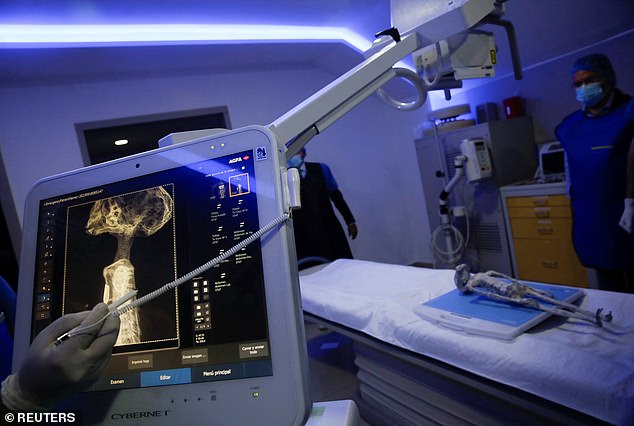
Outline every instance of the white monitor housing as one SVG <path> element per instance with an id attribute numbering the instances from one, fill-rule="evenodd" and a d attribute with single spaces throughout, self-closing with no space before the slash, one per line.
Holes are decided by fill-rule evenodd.
<path id="1" fill-rule="evenodd" d="M 62 174 L 38 182 L 27 197 L 21 258 L 14 360 L 14 369 L 19 368 L 35 335 L 64 314 L 85 310 L 106 299 L 114 300 L 134 287 L 141 297 L 191 271 L 235 245 L 271 221 L 287 213 L 288 205 L 284 196 L 285 156 L 278 148 L 274 135 L 263 126 L 251 126 Z M 306 353 L 292 227 L 288 221 L 226 260 L 137 309 L 121 316 L 120 339 L 103 377 L 88 390 L 56 407 L 55 411 L 76 411 L 84 424 L 174 424 L 178 422 L 194 424 L 304 424 L 310 409 Z M 107 272 L 117 268 L 116 278 Z"/>

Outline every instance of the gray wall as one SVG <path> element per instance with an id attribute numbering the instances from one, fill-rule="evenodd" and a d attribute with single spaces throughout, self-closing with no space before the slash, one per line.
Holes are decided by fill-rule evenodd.
<path id="1" fill-rule="evenodd" d="M 337 77 L 316 67 L 306 68 L 281 67 L 262 71 L 203 73 L 196 75 L 155 76 L 151 75 L 129 76 L 100 81 L 68 82 L 64 80 L 0 88 L 0 148 L 7 177 L 8 190 L 3 189 L 3 210 L 15 212 L 9 224 L 14 242 L 18 245 L 23 206 L 29 189 L 39 178 L 84 166 L 74 127 L 74 123 L 226 105 L 234 128 L 252 124 L 267 124 Z M 413 130 L 423 117 L 423 112 L 403 113 L 392 109 L 373 97 L 364 102 L 332 127 L 309 143 L 310 160 L 328 162 L 358 222 L 359 237 L 351 243 L 354 256 L 364 259 L 405 264 L 430 258 L 427 243 L 429 232 L 425 221 L 421 220 L 424 209 L 412 141 Z"/>
<path id="2" fill-rule="evenodd" d="M 15 248 L 19 245 L 21 216 L 26 195 L 35 181 L 43 177 L 83 166 L 74 123 L 227 105 L 233 128 L 251 124 L 268 124 L 340 74 L 319 64 L 320 60 L 301 66 L 286 64 L 259 70 L 253 67 L 237 71 L 225 67 L 218 69 L 190 70 L 185 74 L 162 72 L 160 65 L 163 61 L 169 69 L 169 57 L 165 58 L 154 70 L 90 80 L 51 77 L 38 82 L 0 84 L 0 152 L 3 163 L 0 169 L 0 197 Z M 431 262 L 430 237 L 413 142 L 415 131 L 425 120 L 425 111 L 406 113 L 392 110 L 373 96 L 308 144 L 310 160 L 328 162 L 359 223 L 360 235 L 351 245 L 355 256 L 364 259 L 404 264 L 420 261 Z M 522 97 L 526 114 L 533 115 L 537 142 L 554 139 L 554 128 L 564 116 L 578 108 L 569 80 L 569 67 L 577 57 L 590 52 L 604 52 L 612 58 L 621 89 L 634 94 L 633 57 L 634 31 L 630 30 L 604 40 L 596 36 L 591 42 L 564 52 L 558 51 L 546 59 L 525 68 L 523 81 L 516 81 L 509 75 L 500 75 L 488 82 L 467 83 L 462 91 L 454 91 L 451 103 L 433 97 L 426 107 L 435 109 L 457 104 L 469 103 L 474 111 L 476 105 L 489 102 L 497 103 L 499 114 L 503 118 L 502 99 L 517 95 Z M 351 63 L 351 55 L 328 47 L 328 52 L 320 61 Z M 529 15 L 520 27 L 540 31 Z M 524 36 L 520 44 L 525 46 L 533 40 Z M 504 49 L 500 49 L 500 59 L 504 61 Z M 565 40 L 565 35 L 558 35 L 557 41 Z M 622 3 L 628 12 L 631 3 Z M 570 13 L 585 13 L 571 9 Z M 37 55 L 32 62 L 38 64 Z M 526 2 L 517 5 L 533 5 Z"/>

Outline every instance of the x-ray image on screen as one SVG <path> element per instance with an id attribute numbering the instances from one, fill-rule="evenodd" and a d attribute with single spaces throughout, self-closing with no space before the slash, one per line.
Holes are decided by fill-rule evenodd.
<path id="1" fill-rule="evenodd" d="M 97 302 L 110 303 L 133 290 L 138 290 L 140 295 L 146 294 L 175 279 L 174 214 L 173 185 L 164 185 L 105 198 L 93 202 L 68 207 L 66 273 L 64 291 L 65 313 L 91 308 Z M 149 304 L 121 315 L 121 326 L 116 345 L 127 351 L 150 347 L 176 346 L 178 341 L 176 293 L 171 291 Z"/>

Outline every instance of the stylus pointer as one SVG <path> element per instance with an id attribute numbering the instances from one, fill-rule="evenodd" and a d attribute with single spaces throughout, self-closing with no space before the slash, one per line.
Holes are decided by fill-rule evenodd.
<path id="1" fill-rule="evenodd" d="M 126 302 L 130 300 L 136 296 L 139 290 L 132 290 L 127 294 L 112 302 L 108 306 L 109 314 L 110 314 Z M 91 327 L 97 324 L 90 324 L 92 325 L 84 326 L 80 325 L 63 334 L 56 339 L 56 345 L 61 343 L 73 335 L 77 332 Z"/>

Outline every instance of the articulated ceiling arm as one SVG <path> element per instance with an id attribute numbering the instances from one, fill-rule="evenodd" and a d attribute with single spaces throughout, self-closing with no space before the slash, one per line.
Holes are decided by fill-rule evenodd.
<path id="1" fill-rule="evenodd" d="M 498 17 L 492 16 L 494 17 L 488 17 L 482 22 L 484 23 L 501 26 L 506 30 L 511 56 L 515 79 L 520 81 L 523 77 L 523 74 L 515 30 L 513 25 L 510 21 L 501 19 Z"/>
<path id="2" fill-rule="evenodd" d="M 415 73 L 393 67 L 399 61 L 424 46 L 432 46 L 440 41 L 487 21 L 510 28 L 506 22 L 498 19 L 504 12 L 503 0 L 425 0 L 391 0 L 393 28 L 378 34 L 379 38 L 367 53 L 367 59 L 325 87 L 267 126 L 276 137 L 279 150 L 286 153 L 287 159 L 299 151 L 310 139 L 324 130 L 365 99 L 376 92 L 387 103 L 401 110 L 413 110 L 425 102 L 428 88 Z M 388 81 L 397 76 L 408 79 L 418 91 L 418 99 L 413 102 L 402 102 L 394 100 L 380 90 Z M 181 142 L 210 134 L 211 131 L 175 133 L 159 141 L 160 146 Z M 508 36 L 513 39 L 511 32 Z"/>
<path id="3" fill-rule="evenodd" d="M 512 45 L 514 40 L 512 25 L 498 18 L 504 14 L 504 6 L 502 0 L 428 0 L 424 3 L 417 0 L 392 0 L 391 8 L 393 28 L 377 35 L 382 36 L 369 51 L 370 56 L 361 63 L 267 126 L 276 136 L 280 150 L 286 150 L 287 159 L 295 154 L 313 137 L 321 132 L 373 93 L 379 91 L 379 95 L 391 105 L 404 110 L 414 109 L 425 102 L 427 88 L 417 77 L 392 69 L 396 63 L 413 52 L 425 46 L 431 45 L 483 23 L 492 23 L 506 27 Z M 397 75 L 404 77 L 414 84 L 419 93 L 419 100 L 411 104 L 395 101 L 384 94 L 379 89 Z"/>
<path id="4" fill-rule="evenodd" d="M 396 63 L 420 47 L 417 36 L 414 32 L 402 38 L 400 42 L 392 41 L 358 65 L 304 101 L 269 125 L 269 129 L 276 135 L 280 149 L 284 144 L 288 149 L 287 158 L 298 152 L 305 143 L 313 136 L 321 132 L 397 75 L 397 71 L 392 68 Z"/>

